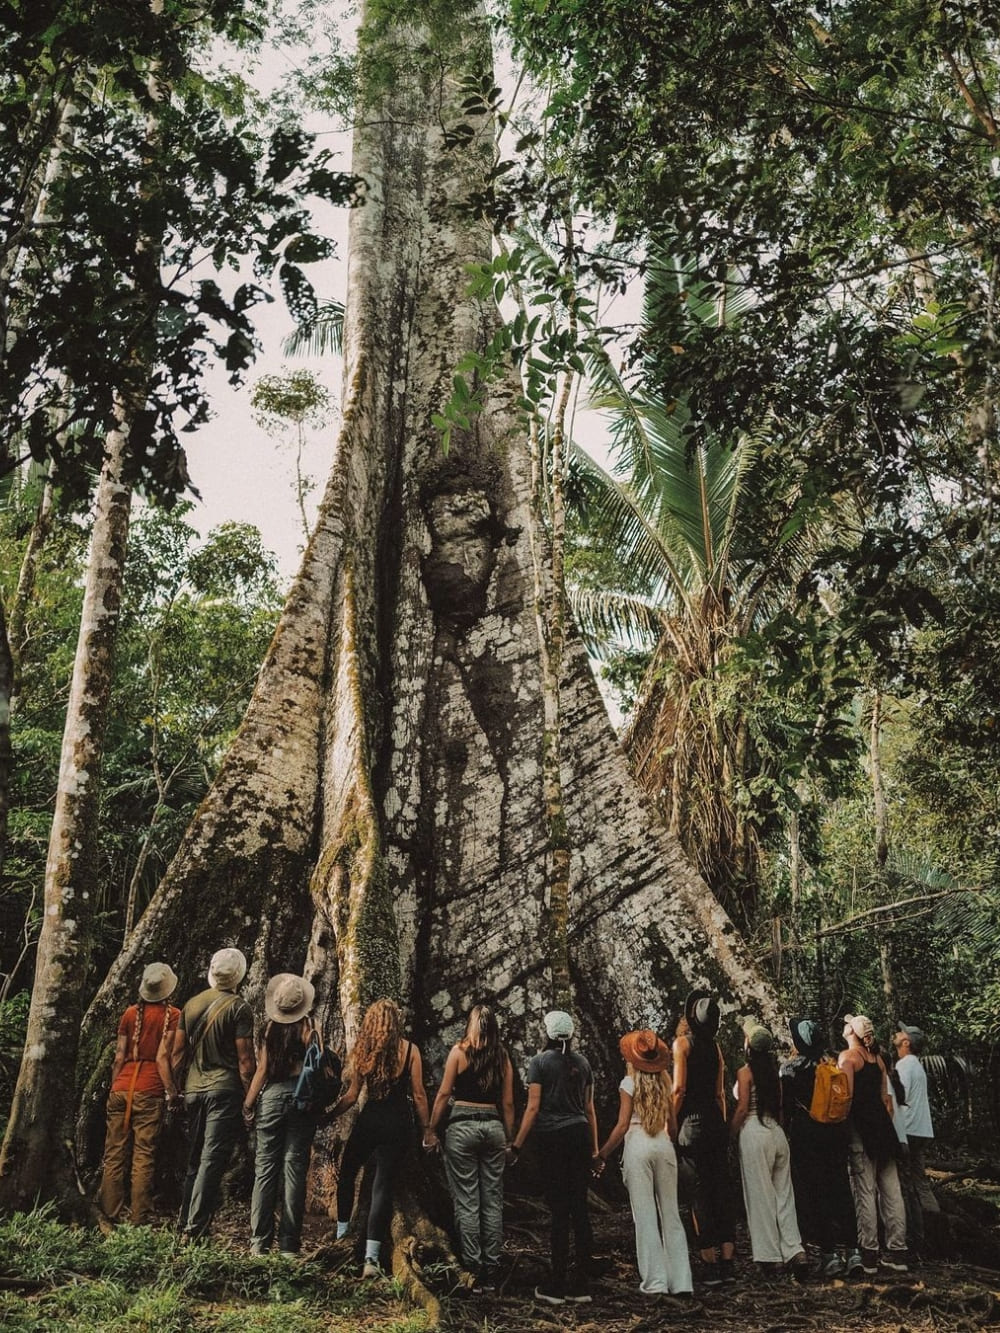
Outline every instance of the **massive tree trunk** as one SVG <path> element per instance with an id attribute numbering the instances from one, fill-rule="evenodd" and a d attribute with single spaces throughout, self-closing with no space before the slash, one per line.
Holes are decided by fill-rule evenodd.
<path id="1" fill-rule="evenodd" d="M 488 27 L 478 11 L 450 17 L 448 34 L 420 25 L 417 5 L 395 23 L 382 3 L 361 44 L 367 97 L 360 110 L 353 169 L 366 182 L 365 203 L 352 214 L 345 347 L 345 421 L 317 525 L 264 665 L 245 722 L 156 895 L 90 1010 L 85 1031 L 94 1060 L 147 960 L 162 956 L 177 968 L 187 993 L 197 988 L 212 949 L 236 942 L 252 957 L 248 987 L 258 991 L 269 972 L 308 966 L 331 1027 L 350 1046 L 363 1005 L 382 992 L 398 993 L 435 1072 L 471 1004 L 486 995 L 499 1004 L 517 1060 L 536 1047 L 553 984 L 544 899 L 550 850 L 542 783 L 542 693 L 531 562 L 528 456 L 517 381 L 492 386 L 469 432 L 454 431 L 447 455 L 431 419 L 449 396 L 455 365 L 472 348 L 484 349 L 498 318 L 495 308 L 467 296 L 467 265 L 490 259 L 491 233 L 468 206 L 492 165 L 492 126 L 484 116 L 472 141 L 449 147 L 447 133 L 461 119 L 462 81 L 490 72 Z M 634 1025 L 668 1026 L 690 985 L 709 983 L 733 1006 L 776 1019 L 776 999 L 751 962 L 730 922 L 629 778 L 579 641 L 569 639 L 562 668 L 562 780 L 572 850 L 568 955 L 583 1044 L 599 1069 L 618 1068 L 617 1035 Z"/>

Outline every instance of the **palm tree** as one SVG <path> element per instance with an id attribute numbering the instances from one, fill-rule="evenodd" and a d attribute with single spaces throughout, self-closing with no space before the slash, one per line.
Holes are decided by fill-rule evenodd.
<path id="1" fill-rule="evenodd" d="M 816 530 L 807 523 L 797 485 L 784 484 L 767 462 L 768 422 L 728 440 L 699 436 L 684 397 L 671 400 L 655 390 L 658 367 L 649 356 L 631 384 L 600 352 L 591 361 L 591 405 L 610 414 L 612 471 L 604 470 L 580 448 L 575 452 L 573 493 L 583 533 L 610 546 L 623 577 L 615 588 L 570 587 L 574 615 L 592 650 L 600 657 L 627 647 L 645 646 L 651 653 L 624 742 L 635 773 L 731 916 L 746 925 L 753 916 L 760 870 L 760 841 L 767 822 L 752 791 L 769 788 L 753 682 L 739 667 L 740 650 L 750 636 L 789 602 L 794 581 L 814 545 Z M 724 304 L 685 264 L 655 253 L 647 275 L 643 316 L 644 330 L 656 330 L 663 310 L 681 311 L 693 331 L 738 319 L 746 303 L 739 295 Z"/>

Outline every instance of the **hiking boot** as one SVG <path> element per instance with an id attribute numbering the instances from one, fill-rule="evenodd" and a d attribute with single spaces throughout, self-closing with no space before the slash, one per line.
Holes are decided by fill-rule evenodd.
<path id="1" fill-rule="evenodd" d="M 836 1252 L 821 1253 L 816 1276 L 827 1279 L 841 1276 L 845 1271 L 845 1263 Z M 857 1256 L 859 1266 L 861 1256 Z"/>
<path id="2" fill-rule="evenodd" d="M 538 1284 L 534 1290 L 534 1296 L 536 1300 L 555 1306 L 561 1306 L 565 1304 L 565 1295 L 562 1287 L 549 1280 Z"/>
<path id="3" fill-rule="evenodd" d="M 849 1277 L 860 1276 L 864 1271 L 864 1269 L 860 1251 L 856 1249 L 847 1250 L 844 1266 L 845 1274 Z"/>
<path id="4" fill-rule="evenodd" d="M 788 1261 L 787 1269 L 798 1282 L 803 1283 L 809 1278 L 809 1261 L 804 1251 L 800 1251 L 800 1253 L 794 1256 Z"/>
<path id="5" fill-rule="evenodd" d="M 473 1294 L 479 1295 L 492 1293 L 496 1291 L 497 1285 L 497 1276 L 496 1269 L 491 1267 L 485 1267 L 480 1270 L 472 1288 Z"/>
<path id="6" fill-rule="evenodd" d="M 885 1253 L 880 1260 L 881 1266 L 892 1271 L 905 1273 L 909 1271 L 908 1256 L 906 1250 L 890 1250 Z"/>
<path id="7" fill-rule="evenodd" d="M 362 1270 L 362 1279 L 380 1279 L 383 1275 L 382 1271 L 378 1263 L 367 1258 L 364 1262 Z"/>
<path id="8" fill-rule="evenodd" d="M 878 1250 L 861 1249 L 859 1257 L 860 1263 L 860 1271 L 867 1276 L 873 1276 L 877 1274 L 878 1268 Z"/>

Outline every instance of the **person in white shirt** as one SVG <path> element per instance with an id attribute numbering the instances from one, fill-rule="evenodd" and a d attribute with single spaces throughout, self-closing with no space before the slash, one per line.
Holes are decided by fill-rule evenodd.
<path id="1" fill-rule="evenodd" d="M 925 1046 L 925 1035 L 920 1028 L 901 1023 L 893 1041 L 897 1057 L 895 1066 L 905 1093 L 905 1106 L 901 1108 L 904 1120 L 909 1151 L 911 1173 L 923 1211 L 939 1212 L 939 1206 L 927 1180 L 925 1169 L 925 1154 L 934 1137 L 927 1087 L 927 1076 L 919 1057 Z"/>

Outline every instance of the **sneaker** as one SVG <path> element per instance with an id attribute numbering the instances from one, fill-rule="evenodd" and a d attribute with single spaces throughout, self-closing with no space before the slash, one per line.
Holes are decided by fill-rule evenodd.
<path id="1" fill-rule="evenodd" d="M 880 1259 L 881 1266 L 892 1271 L 901 1272 L 909 1272 L 908 1256 L 906 1251 L 893 1251 L 889 1250 Z"/>
<path id="2" fill-rule="evenodd" d="M 797 1282 L 804 1283 L 809 1278 L 809 1261 L 804 1251 L 800 1251 L 800 1253 L 794 1256 L 788 1261 L 787 1269 Z"/>
<path id="3" fill-rule="evenodd" d="M 845 1263 L 835 1251 L 821 1254 L 817 1270 L 817 1276 L 824 1278 L 832 1278 L 840 1276 L 845 1272 Z M 857 1261 L 860 1267 L 860 1258 L 858 1254 Z"/>
<path id="4" fill-rule="evenodd" d="M 579 1305 L 592 1303 L 592 1297 L 585 1279 L 578 1277 L 571 1281 L 569 1286 L 565 1293 L 565 1301 Z"/>
<path id="5" fill-rule="evenodd" d="M 861 1249 L 859 1257 L 860 1265 L 860 1271 L 867 1276 L 873 1276 L 877 1274 L 878 1268 L 878 1252 L 875 1250 Z"/>
<path id="6" fill-rule="evenodd" d="M 725 1284 L 731 1284 L 736 1282 L 735 1260 L 731 1258 L 722 1258 L 719 1262 L 720 1276 L 721 1282 Z"/>
<path id="7" fill-rule="evenodd" d="M 473 1294 L 479 1295 L 492 1293 L 496 1291 L 497 1284 L 496 1277 L 496 1271 L 492 1268 L 483 1268 L 480 1271 L 472 1287 Z"/>
<path id="8" fill-rule="evenodd" d="M 300 1256 L 298 1251 L 286 1249 L 281 1249 L 279 1252 L 279 1257 L 288 1260 L 298 1260 Z"/>
<path id="9" fill-rule="evenodd" d="M 362 1279 L 380 1279 L 383 1275 L 382 1270 L 376 1262 L 366 1259 L 364 1262 L 362 1270 Z"/>
<path id="10" fill-rule="evenodd" d="M 721 1285 L 723 1281 L 720 1264 L 717 1262 L 710 1263 L 702 1262 L 699 1273 L 701 1286 L 713 1288 Z"/>
<path id="11" fill-rule="evenodd" d="M 534 1288 L 534 1296 L 536 1300 L 555 1306 L 561 1306 L 566 1303 L 563 1290 L 551 1282 L 543 1282 Z"/>
<path id="12" fill-rule="evenodd" d="M 864 1270 L 860 1252 L 858 1249 L 853 1249 L 846 1252 L 844 1267 L 845 1274 L 849 1277 L 858 1276 L 862 1274 Z"/>

